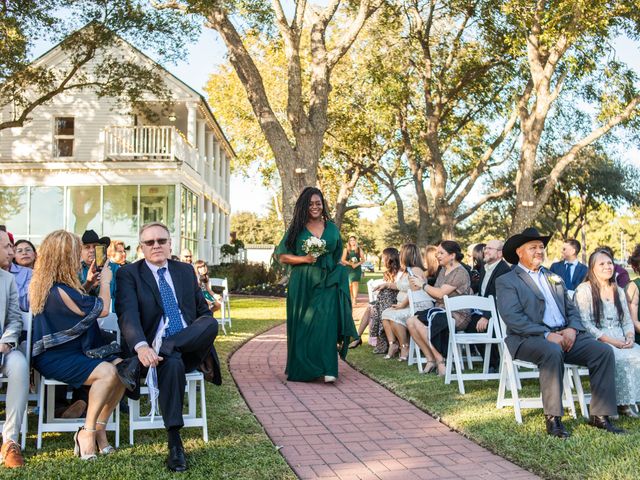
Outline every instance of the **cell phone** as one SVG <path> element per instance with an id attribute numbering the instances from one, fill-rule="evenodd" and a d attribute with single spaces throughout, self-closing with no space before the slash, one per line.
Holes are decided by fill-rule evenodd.
<path id="1" fill-rule="evenodd" d="M 96 245 L 95 250 L 95 262 L 96 268 L 99 272 L 102 269 L 105 264 L 106 260 L 106 247 L 103 245 Z"/>

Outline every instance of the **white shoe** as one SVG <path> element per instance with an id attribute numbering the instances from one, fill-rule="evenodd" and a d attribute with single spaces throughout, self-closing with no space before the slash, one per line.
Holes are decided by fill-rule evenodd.
<path id="1" fill-rule="evenodd" d="M 335 383 L 336 379 L 336 377 L 327 375 L 325 376 L 324 377 L 324 382 L 327 383 Z"/>

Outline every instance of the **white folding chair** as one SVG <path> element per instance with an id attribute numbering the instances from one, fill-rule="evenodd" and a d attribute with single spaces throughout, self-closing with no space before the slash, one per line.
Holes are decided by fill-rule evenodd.
<path id="1" fill-rule="evenodd" d="M 423 290 L 415 291 L 409 289 L 407 292 L 409 303 L 410 316 L 414 316 L 417 311 L 425 310 L 434 306 L 435 300 Z M 422 358 L 420 349 L 419 347 L 412 337 L 410 338 L 409 353 L 406 363 L 410 366 L 417 363 L 419 373 L 423 373 L 423 363 L 425 363 Z M 427 326 L 428 336 L 430 339 L 430 330 Z"/>
<path id="2" fill-rule="evenodd" d="M 496 408 L 501 409 L 506 406 L 513 406 L 516 422 L 522 424 L 522 416 L 521 409 L 528 408 L 543 409 L 541 394 L 539 397 L 530 397 L 526 398 L 520 397 L 519 391 L 521 388 L 521 379 L 530 378 L 539 378 L 539 371 L 536 364 L 520 360 L 513 359 L 504 341 L 506 334 L 506 326 L 503 321 L 499 319 L 498 331 L 502 344 L 502 358 L 497 401 Z M 576 418 L 575 406 L 571 389 L 571 372 L 572 366 L 565 365 L 564 369 L 563 388 L 563 405 L 568 408 L 572 417 Z M 511 398 L 507 398 L 506 393 L 507 389 L 511 391 Z M 520 369 L 525 369 L 525 372 L 521 372 Z"/>
<path id="3" fill-rule="evenodd" d="M 374 289 L 379 285 L 380 285 L 385 282 L 384 281 L 383 279 L 371 279 L 367 281 L 368 300 L 370 304 L 376 301 L 378 293 L 379 292 Z"/>
<path id="4" fill-rule="evenodd" d="M 502 340 L 496 330 L 497 313 L 493 296 L 485 297 L 473 295 L 463 295 L 451 298 L 444 295 L 444 301 L 449 329 L 449 341 L 446 365 L 445 384 L 449 384 L 453 380 L 457 380 L 460 394 L 465 394 L 464 380 L 491 380 L 500 378 L 498 373 L 489 373 L 489 367 L 491 348 L 495 345 L 502 355 Z M 456 331 L 455 319 L 451 313 L 461 310 L 473 310 L 475 309 L 490 312 L 489 324 L 485 333 L 468 333 Z M 463 373 L 463 365 L 460 346 L 466 347 L 468 359 L 471 363 L 470 345 L 485 345 L 482 373 Z M 452 371 L 455 365 L 455 373 Z"/>
<path id="5" fill-rule="evenodd" d="M 205 384 L 204 375 L 198 371 L 194 371 L 186 374 L 187 383 L 185 389 L 187 396 L 186 407 L 187 405 L 187 413 L 183 415 L 184 427 L 201 427 L 203 431 L 203 440 L 208 443 L 208 434 L 206 408 L 205 393 Z M 147 414 L 141 414 L 140 400 L 136 400 L 128 399 L 129 411 L 129 441 L 132 446 L 134 443 L 134 432 L 137 430 L 160 429 L 164 428 L 163 420 L 161 415 L 157 415 L 152 419 L 151 411 Z M 198 386 L 200 391 L 200 415 L 197 414 L 197 394 Z M 149 395 L 148 387 L 141 385 L 140 390 L 141 395 Z"/>
<path id="6" fill-rule="evenodd" d="M 32 314 L 29 312 L 22 312 L 22 329 L 26 336 L 26 342 L 24 350 L 22 353 L 25 355 L 27 362 L 27 372 L 31 371 L 30 370 L 31 343 L 32 327 Z M 27 415 L 28 407 L 28 400 L 25 406 L 25 410 L 21 427 L 21 449 L 24 450 L 26 446 L 26 442 L 28 426 Z M 0 385 L 8 383 L 9 379 L 6 377 L 0 377 Z M 6 394 L 0 394 L 0 402 L 6 403 Z M 4 422 L 0 421 L 0 430 L 4 427 Z"/>
<path id="7" fill-rule="evenodd" d="M 210 278 L 210 286 L 213 287 L 222 288 L 223 290 L 221 297 L 221 306 L 219 323 L 222 328 L 224 334 L 226 335 L 226 330 L 225 325 L 228 325 L 230 329 L 232 325 L 231 315 L 230 302 L 228 283 L 227 277 L 223 278 Z"/>
<path id="8" fill-rule="evenodd" d="M 80 418 L 66 419 L 55 416 L 55 386 L 65 386 L 68 384 L 51 379 L 48 379 L 41 374 L 38 390 L 39 394 L 38 405 L 38 420 L 37 449 L 42 448 L 43 433 L 48 432 L 74 432 L 84 425 L 84 419 Z M 119 429 L 120 423 L 120 412 L 117 405 L 106 425 L 105 430 L 115 432 L 115 448 L 119 447 L 120 435 Z M 107 317 L 97 319 L 101 329 L 114 331 L 118 342 L 120 342 L 120 331 L 115 313 L 110 313 Z"/>

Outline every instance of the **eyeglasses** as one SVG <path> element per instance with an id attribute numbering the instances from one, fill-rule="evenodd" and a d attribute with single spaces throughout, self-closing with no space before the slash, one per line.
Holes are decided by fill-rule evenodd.
<path id="1" fill-rule="evenodd" d="M 20 248 L 16 249 L 16 253 L 33 253 L 34 251 L 32 248 L 28 247 L 24 248 L 25 249 Z"/>
<path id="2" fill-rule="evenodd" d="M 184 255 L 186 256 L 182 256 L 185 258 L 192 258 L 192 255 Z"/>
<path id="3" fill-rule="evenodd" d="M 157 239 L 154 239 L 145 241 L 141 241 L 142 244 L 148 247 L 152 247 L 156 243 L 161 246 L 165 245 L 170 240 L 167 238 L 161 238 Z"/>

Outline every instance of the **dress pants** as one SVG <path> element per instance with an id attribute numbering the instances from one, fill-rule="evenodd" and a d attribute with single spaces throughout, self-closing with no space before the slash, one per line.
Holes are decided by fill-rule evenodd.
<path id="1" fill-rule="evenodd" d="M 19 435 L 27 403 L 29 384 L 29 375 L 26 358 L 22 352 L 18 350 L 13 350 L 5 355 L 4 364 L 0 369 L 0 373 L 8 379 L 7 385 L 6 404 L 6 420 L 4 424 L 2 434 L 4 443 L 10 440 L 19 443 Z"/>
<path id="2" fill-rule="evenodd" d="M 159 394 L 158 402 L 162 413 L 164 424 L 167 429 L 174 427 L 180 428 L 184 425 L 183 418 L 183 412 L 184 393 L 186 382 L 185 374 L 198 368 L 212 347 L 218 331 L 218 322 L 210 316 L 204 316 L 199 318 L 179 332 L 163 340 L 159 354 L 163 359 L 158 365 L 157 370 Z"/>
<path id="3" fill-rule="evenodd" d="M 562 398 L 563 386 L 564 363 L 574 364 L 587 367 L 589 371 L 591 390 L 590 414 L 596 416 L 617 414 L 615 378 L 615 360 L 613 351 L 610 346 L 598 341 L 588 333 L 579 332 L 571 350 L 564 353 L 560 346 L 547 340 L 542 336 L 532 336 L 524 338 L 513 358 L 534 363 L 539 366 L 540 374 L 539 380 L 542 394 L 544 413 L 548 415 L 563 416 Z"/>

